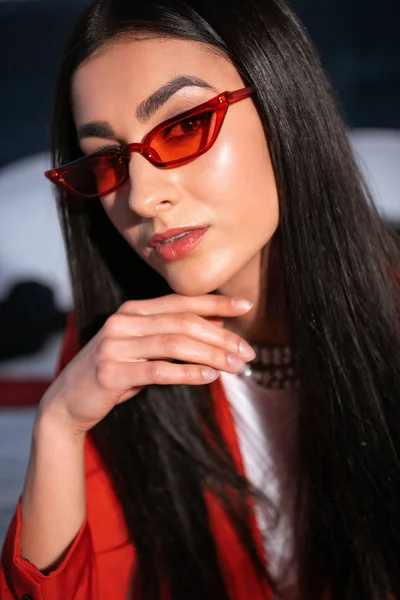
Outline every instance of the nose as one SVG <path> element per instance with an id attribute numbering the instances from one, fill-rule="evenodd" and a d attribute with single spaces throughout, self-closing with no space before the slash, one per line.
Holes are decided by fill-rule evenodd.
<path id="1" fill-rule="evenodd" d="M 179 195 L 178 186 L 174 185 L 174 179 L 176 179 L 176 173 L 169 169 L 160 169 L 151 164 L 146 158 L 135 152 L 131 156 L 129 164 L 129 192 L 128 204 L 130 209 L 137 215 L 143 218 L 152 218 L 159 214 L 170 210 L 179 200 Z"/>

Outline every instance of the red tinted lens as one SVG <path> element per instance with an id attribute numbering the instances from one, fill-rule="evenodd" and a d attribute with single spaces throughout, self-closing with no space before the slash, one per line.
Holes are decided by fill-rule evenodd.
<path id="1" fill-rule="evenodd" d="M 150 143 L 151 148 L 156 151 L 162 162 L 165 163 L 191 157 L 207 149 L 212 139 L 215 130 L 217 119 L 215 110 L 207 110 L 203 112 L 183 119 L 171 125 L 166 126 L 155 135 Z"/>
<path id="2" fill-rule="evenodd" d="M 79 194 L 86 196 L 100 196 L 105 195 L 124 180 L 126 172 L 124 163 L 113 157 L 101 156 L 90 158 L 68 170 L 63 176 L 64 182 L 73 190 Z"/>

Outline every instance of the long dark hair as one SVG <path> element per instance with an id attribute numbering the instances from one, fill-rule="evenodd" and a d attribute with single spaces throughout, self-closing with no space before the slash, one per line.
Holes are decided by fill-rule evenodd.
<path id="1" fill-rule="evenodd" d="M 381 600 L 391 593 L 400 598 L 400 342 L 399 285 L 394 271 L 400 268 L 399 250 L 394 232 L 378 215 L 353 158 L 337 102 L 304 29 L 282 0 L 95 0 L 80 19 L 64 57 L 57 95 L 53 143 L 54 165 L 80 157 L 70 105 L 71 76 L 80 64 L 114 37 L 138 31 L 208 43 L 231 58 L 246 84 L 256 86 L 255 102 L 265 130 L 278 187 L 281 220 L 273 241 L 281 257 L 270 274 L 285 292 L 301 383 L 298 441 L 296 533 L 300 597 L 304 600 L 320 600 L 327 589 L 334 600 Z M 237 470 L 213 415 L 212 400 L 207 387 L 151 386 L 134 399 L 114 409 L 92 433 L 108 467 L 122 504 L 130 536 L 138 553 L 138 593 L 145 600 L 161 599 L 161 571 L 174 600 L 227 599 L 228 595 L 209 525 L 203 491 L 209 486 L 225 505 L 260 578 L 270 579 L 251 535 L 246 498 L 253 491 Z M 98 202 L 88 203 L 78 212 L 71 197 L 61 192 L 59 202 L 69 258 L 80 339 L 83 345 L 124 300 L 155 297 L 169 292 L 166 283 L 140 260 L 111 225 Z"/>

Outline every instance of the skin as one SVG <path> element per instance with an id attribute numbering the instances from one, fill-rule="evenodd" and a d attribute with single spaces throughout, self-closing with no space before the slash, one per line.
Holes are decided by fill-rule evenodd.
<path id="1" fill-rule="evenodd" d="M 252 340 L 285 341 L 284 326 L 257 316 L 260 302 L 260 265 L 263 248 L 267 250 L 279 223 L 279 205 L 274 174 L 262 124 L 252 99 L 248 98 L 230 106 L 216 143 L 208 152 L 186 165 L 166 170 L 157 169 L 136 152 L 130 158 L 130 182 L 101 200 L 111 221 L 132 247 L 148 264 L 163 276 L 176 293 L 188 296 L 202 295 L 212 292 L 249 299 L 256 306 L 250 313 L 233 321 L 224 321 L 227 327 Z M 200 43 L 184 40 L 154 39 L 119 40 L 80 67 L 74 77 L 72 91 L 74 116 L 77 129 L 85 124 L 96 121 L 105 122 L 112 128 L 115 136 L 106 138 L 86 137 L 80 141 L 83 152 L 89 154 L 107 145 L 122 145 L 140 140 L 155 126 L 167 119 L 210 99 L 224 90 L 235 90 L 246 86 L 230 60 Z M 211 228 L 194 252 L 177 261 L 165 262 L 158 257 L 155 251 L 145 246 L 152 235 L 170 228 L 197 224 L 207 224 Z M 192 86 L 183 88 L 175 94 L 144 124 L 135 117 L 136 106 L 174 76 L 188 74 L 207 81 L 215 90 Z"/>

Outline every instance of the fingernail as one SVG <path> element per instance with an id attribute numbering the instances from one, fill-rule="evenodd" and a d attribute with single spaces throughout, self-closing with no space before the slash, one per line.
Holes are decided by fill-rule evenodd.
<path id="1" fill-rule="evenodd" d="M 202 377 L 207 381 L 211 381 L 216 380 L 219 376 L 219 372 L 213 369 L 205 367 L 201 369 Z"/>
<path id="2" fill-rule="evenodd" d="M 244 361 L 237 356 L 235 355 L 229 354 L 227 357 L 228 365 L 229 363 L 230 367 L 236 370 L 241 371 L 245 366 L 245 365 Z"/>
<path id="3" fill-rule="evenodd" d="M 241 341 L 239 344 L 239 351 L 241 355 L 244 359 L 245 361 L 249 361 L 253 360 L 256 356 L 256 354 L 252 347 L 245 342 L 246 341 Z"/>
<path id="4" fill-rule="evenodd" d="M 255 304 L 246 299 L 236 298 L 232 298 L 232 303 L 235 308 L 246 310 L 250 310 L 254 305 Z"/>

